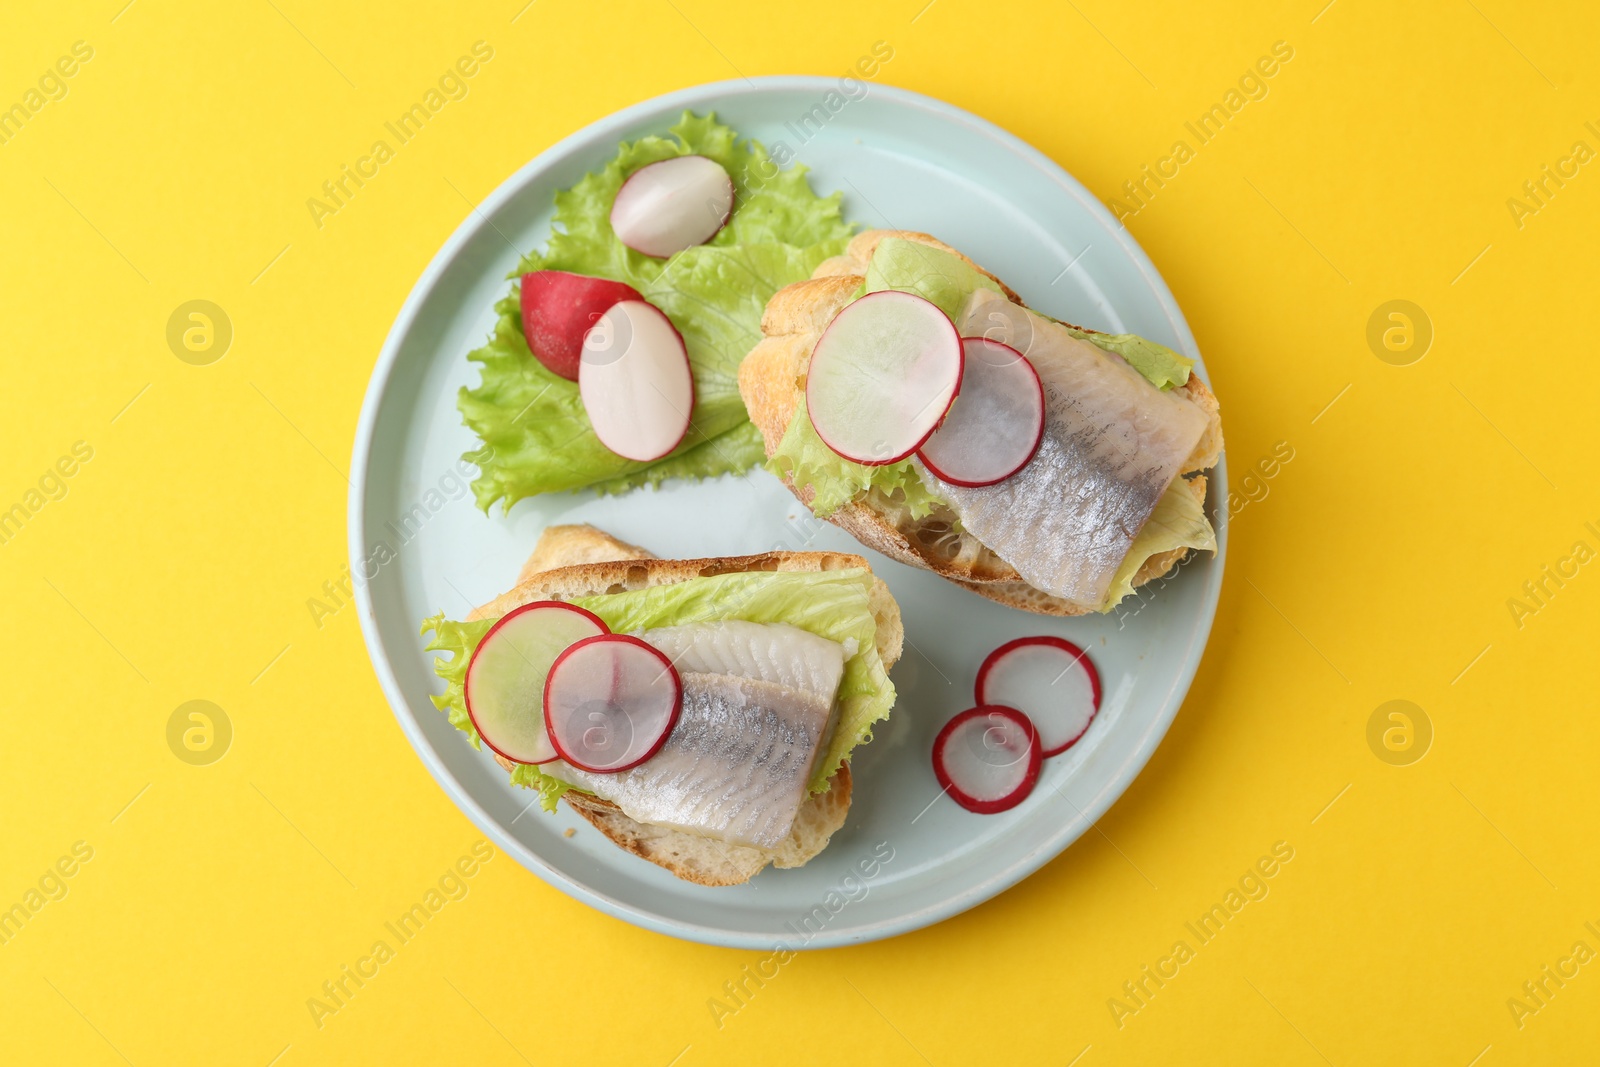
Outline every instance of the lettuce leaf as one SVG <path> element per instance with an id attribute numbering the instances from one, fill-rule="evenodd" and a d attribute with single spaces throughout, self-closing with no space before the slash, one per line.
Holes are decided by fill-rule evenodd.
<path id="1" fill-rule="evenodd" d="M 812 193 L 801 165 L 781 171 L 758 143 L 743 140 L 713 117 L 685 112 L 668 137 L 650 136 L 622 145 L 613 161 L 557 195 L 553 231 L 545 250 L 525 256 L 515 274 L 549 268 L 626 281 L 664 312 L 684 336 L 695 381 L 696 401 L 688 434 L 678 449 L 655 465 L 624 460 L 601 445 L 586 417 L 576 384 L 551 373 L 533 356 L 522 333 L 518 285 L 494 306 L 498 316 L 491 338 L 467 357 L 482 365 L 479 385 L 460 390 L 457 406 L 482 445 L 464 456 L 481 470 L 473 486 L 478 505 L 487 511 L 498 500 L 505 509 L 526 496 L 593 486 L 603 492 L 616 492 L 673 477 L 707 477 L 748 468 L 760 459 L 746 430 L 737 438 L 724 438 L 748 423 L 736 382 L 737 365 L 760 338 L 760 315 L 773 291 L 808 276 L 822 260 L 841 251 L 852 229 L 841 218 L 839 193 L 823 198 Z M 724 165 L 735 182 L 737 206 L 729 223 L 712 241 L 661 261 L 622 246 L 608 224 L 611 201 L 627 176 L 645 164 L 684 154 L 702 154 Z"/>
<path id="2" fill-rule="evenodd" d="M 1168 487 L 1137 536 L 1112 581 L 1103 611 L 1109 611 L 1119 602 L 1134 591 L 1134 580 L 1138 572 L 1152 556 L 1180 548 L 1216 551 L 1215 533 L 1204 512 L 1203 506 L 1181 478 Z"/>
<path id="3" fill-rule="evenodd" d="M 876 623 L 870 609 L 871 574 L 863 568 L 821 572 L 752 572 L 732 573 L 632 591 L 577 599 L 571 602 L 595 613 L 615 632 L 626 633 L 665 626 L 730 619 L 789 624 L 857 649 L 847 661 L 838 695 L 838 719 L 830 743 L 820 758 L 808 787 L 818 793 L 856 745 L 870 740 L 873 724 L 889 715 L 896 693 L 875 645 Z M 473 651 L 495 620 L 461 623 L 445 619 L 442 613 L 423 622 L 423 633 L 433 633 L 426 650 L 451 652 L 452 658 L 436 657 L 434 671 L 446 684 L 445 692 L 431 698 L 476 748 L 480 740 L 466 711 L 463 688 L 466 667 Z M 538 789 L 544 810 L 553 810 L 560 795 L 572 787 L 535 766 L 519 765 L 511 776 L 512 784 Z"/>
<path id="4" fill-rule="evenodd" d="M 782 439 L 767 464 L 767 469 L 779 477 L 789 476 L 796 487 L 812 487 L 815 495 L 809 506 L 814 516 L 825 517 L 867 490 L 876 489 L 888 495 L 899 493 L 915 519 L 923 518 L 944 501 L 926 485 L 909 460 L 881 466 L 868 466 L 845 460 L 823 442 L 811 423 L 802 397 Z"/>

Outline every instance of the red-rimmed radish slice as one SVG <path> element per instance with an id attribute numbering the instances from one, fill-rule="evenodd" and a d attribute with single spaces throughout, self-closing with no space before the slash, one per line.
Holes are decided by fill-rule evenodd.
<path id="1" fill-rule="evenodd" d="M 543 764 L 559 757 L 547 735 L 543 710 L 543 695 L 548 673 L 559 656 L 570 646 L 582 640 L 610 633 L 605 623 L 590 612 L 565 603 L 546 601 L 519 606 L 498 620 L 480 640 L 469 661 L 464 682 L 464 696 L 468 714 L 482 739 L 495 752 L 518 763 Z"/>
<path id="2" fill-rule="evenodd" d="M 627 459 L 646 462 L 663 458 L 681 442 L 688 428 L 695 397 L 694 382 L 683 339 L 665 314 L 644 300 L 621 300 L 610 307 L 585 334 L 578 376 L 580 396 L 595 433 L 606 448 Z"/>
<path id="3" fill-rule="evenodd" d="M 616 773 L 646 761 L 658 751 L 678 719 L 682 697 L 681 679 L 670 660 L 654 647 L 631 635 L 610 634 L 581 640 L 562 652 L 549 672 L 544 691 L 544 711 L 547 731 L 561 759 L 577 768 L 594 773 Z"/>
<path id="4" fill-rule="evenodd" d="M 919 449 L 943 419 L 961 388 L 964 357 L 959 333 L 944 312 L 920 295 L 887 289 L 865 295 L 841 309 L 816 343 L 808 368 L 806 395 L 809 416 L 822 441 L 843 458 L 866 465 L 880 465 L 900 461 Z"/>
<path id="5" fill-rule="evenodd" d="M 1014 708 L 996 705 L 980 705 L 957 714 L 938 732 L 933 747 L 933 764 L 937 780 L 959 805 L 980 815 L 1000 812 L 1015 806 L 1031 793 L 1040 774 L 1041 754 L 1037 731 L 1028 716 Z"/>
<path id="6" fill-rule="evenodd" d="M 611 228 L 625 245 L 650 257 L 665 258 L 687 248 L 705 243 L 717 234 L 730 218 L 735 198 L 734 185 L 726 170 L 712 159 L 697 155 L 684 155 L 648 164 L 631 174 L 615 196 L 610 215 Z"/>
<path id="7" fill-rule="evenodd" d="M 549 371 L 569 380 L 578 381 L 584 335 L 606 311 L 620 300 L 643 300 L 642 296 L 630 286 L 618 281 L 555 270 L 545 270 L 523 274 L 520 285 L 521 314 L 525 337 L 532 353 Z"/>
<path id="8" fill-rule="evenodd" d="M 975 698 L 979 704 L 1002 704 L 1022 710 L 1031 718 L 1039 733 L 1044 757 L 1054 756 L 1073 746 L 1083 735 L 1099 709 L 1102 694 L 1099 676 L 1087 653 L 1073 643 L 1057 637 L 1039 636 L 1018 638 L 1001 646 L 987 656 L 976 675 Z"/>
<path id="9" fill-rule="evenodd" d="M 995 484 L 1016 474 L 1033 458 L 1042 439 L 1044 424 L 1044 390 L 1035 368 L 1021 353 L 1005 344 L 982 337 L 962 338 L 965 361 L 959 396 L 942 422 L 917 453 L 929 470 L 942 480 L 963 487 L 980 487 Z"/>

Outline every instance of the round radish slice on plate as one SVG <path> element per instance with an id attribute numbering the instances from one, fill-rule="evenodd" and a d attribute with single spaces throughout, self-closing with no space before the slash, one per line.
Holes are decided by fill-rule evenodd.
<path id="1" fill-rule="evenodd" d="M 1031 719 L 1039 732 L 1043 756 L 1054 756 L 1071 747 L 1082 737 L 1098 710 L 1101 700 L 1101 682 L 1092 661 L 1082 649 L 1064 639 L 1046 636 L 1018 638 L 999 647 L 986 658 L 977 673 L 974 698 L 981 704 L 994 703 L 1022 709 Z"/>
<path id="2" fill-rule="evenodd" d="M 648 462 L 662 458 L 679 445 L 688 429 L 695 396 L 692 373 L 683 339 L 666 315 L 645 300 L 622 300 L 612 305 L 585 334 L 578 376 L 580 396 L 594 431 L 606 448 L 627 459 Z"/>
<path id="3" fill-rule="evenodd" d="M 726 170 L 713 160 L 696 154 L 665 159 L 642 167 L 629 176 L 615 196 L 610 215 L 611 228 L 626 246 L 654 258 L 666 258 L 687 248 L 706 243 L 720 231 L 730 217 L 735 197 L 734 185 Z"/>
<path id="4" fill-rule="evenodd" d="M 867 465 L 883 465 L 905 459 L 923 444 L 945 416 L 961 387 L 964 357 L 959 333 L 943 310 L 916 294 L 886 290 L 864 295 L 839 311 L 817 342 L 809 364 L 806 387 L 807 410 L 815 430 L 828 447 L 847 460 Z"/>
<path id="5" fill-rule="evenodd" d="M 494 752 L 519 763 L 539 764 L 559 757 L 547 735 L 543 710 L 543 694 L 548 673 L 561 653 L 576 642 L 610 632 L 604 621 L 584 609 L 552 600 L 519 606 L 496 622 L 479 642 L 470 659 L 464 679 L 464 696 L 468 713 L 481 738 Z"/>
<path id="6" fill-rule="evenodd" d="M 668 657 L 635 636 L 610 634 L 581 640 L 561 653 L 548 675 L 544 692 L 544 713 L 547 730 L 560 758 L 577 768 L 594 773 L 612 773 L 626 770 L 647 760 L 662 746 L 678 718 L 682 696 L 681 679 Z"/>
<path id="7" fill-rule="evenodd" d="M 608 279 L 555 270 L 543 270 L 523 274 L 520 283 L 520 308 L 525 337 L 532 354 L 550 371 L 571 381 L 578 380 L 584 336 L 603 313 L 620 300 L 642 300 L 641 295 L 629 285 Z"/>
<path id="8" fill-rule="evenodd" d="M 929 470 L 942 480 L 963 487 L 980 487 L 995 484 L 1014 475 L 1031 461 L 1042 439 L 1044 424 L 1044 391 L 1036 370 L 1020 352 L 1004 344 L 982 337 L 969 337 L 962 340 L 965 360 L 960 393 L 944 420 L 917 453 Z"/>
<path id="9" fill-rule="evenodd" d="M 1013 708 L 996 705 L 980 705 L 957 714 L 937 734 L 933 748 L 933 764 L 937 780 L 957 803 L 968 810 L 980 814 L 996 813 L 1014 807 L 1032 792 L 1040 771 L 1041 755 L 1038 734 L 1028 716 Z"/>

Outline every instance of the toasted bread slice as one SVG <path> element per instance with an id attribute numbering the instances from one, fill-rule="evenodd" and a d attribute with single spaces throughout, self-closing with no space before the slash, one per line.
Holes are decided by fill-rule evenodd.
<path id="1" fill-rule="evenodd" d="M 544 531 L 513 590 L 474 610 L 468 619 L 497 618 L 520 605 L 539 600 L 563 600 L 673 583 L 720 574 L 755 570 L 818 571 L 868 567 L 866 560 L 854 554 L 826 552 L 773 552 L 744 557 L 667 561 L 587 525 L 549 527 Z M 848 762 L 831 777 L 828 790 L 811 796 L 801 808 L 790 838 L 772 850 L 734 845 L 678 830 L 638 823 L 609 801 L 573 790 L 564 795 L 568 805 L 614 843 L 688 881 L 709 887 L 744 883 L 770 864 L 783 868 L 799 867 L 821 851 L 844 822 L 850 806 L 852 786 Z M 875 579 L 870 596 L 879 655 L 887 669 L 898 660 L 904 632 L 898 607 L 882 581 Z M 509 771 L 516 765 L 496 754 L 495 759 Z"/>
<path id="2" fill-rule="evenodd" d="M 863 284 L 867 265 L 880 240 L 896 236 L 953 254 L 1000 286 L 1007 298 L 1022 306 L 1022 300 L 998 278 L 956 250 L 924 233 L 871 229 L 855 236 L 843 254 L 823 262 L 810 279 L 786 286 L 771 297 L 762 319 L 763 338 L 740 365 L 738 386 L 754 424 L 760 429 L 768 456 L 775 452 L 804 394 L 806 368 L 820 334 Z M 1067 616 L 1091 611 L 1031 586 L 1007 563 L 971 535 L 959 529 L 954 512 L 940 507 L 921 519 L 913 519 L 903 501 L 873 489 L 825 517 L 867 546 L 908 565 L 927 569 L 994 601 L 1036 613 Z M 1210 416 L 1210 425 L 1185 466 L 1184 476 L 1214 466 L 1222 446 L 1218 400 L 1197 376 L 1191 375 L 1183 389 Z M 1152 557 L 1141 569 L 1134 583 L 1139 586 L 1170 571 L 1188 552 L 1182 549 Z M 808 508 L 815 496 L 810 487 L 796 487 L 787 476 L 784 482 Z M 1206 485 L 1204 476 L 1188 477 L 1187 485 L 1203 503 Z"/>

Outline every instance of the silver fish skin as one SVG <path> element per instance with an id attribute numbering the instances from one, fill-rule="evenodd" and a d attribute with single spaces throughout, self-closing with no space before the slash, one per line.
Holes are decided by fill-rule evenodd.
<path id="1" fill-rule="evenodd" d="M 832 712 L 833 697 L 736 675 L 680 672 L 684 694 L 678 721 L 660 751 L 637 767 L 616 774 L 592 774 L 557 762 L 553 774 L 613 802 L 637 822 L 682 829 L 735 844 L 771 849 L 782 843 L 792 830 Z"/>
<path id="2" fill-rule="evenodd" d="M 1207 427 L 1207 415 L 1181 391 L 1157 389 L 1119 358 L 1072 336 L 1065 329 L 987 289 L 976 291 L 957 322 L 962 336 L 984 336 L 1022 351 L 1039 373 L 1045 392 L 1045 426 L 1041 444 L 1033 459 L 1013 477 L 991 486 L 970 489 L 943 482 L 918 461 L 915 465 L 926 484 L 954 507 L 965 529 L 1007 562 L 1032 586 L 1088 609 L 1102 608 L 1117 570 L 1161 497 L 1179 473 Z"/>

